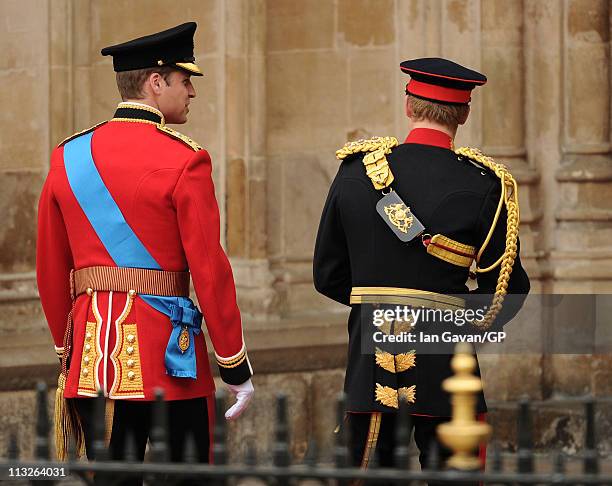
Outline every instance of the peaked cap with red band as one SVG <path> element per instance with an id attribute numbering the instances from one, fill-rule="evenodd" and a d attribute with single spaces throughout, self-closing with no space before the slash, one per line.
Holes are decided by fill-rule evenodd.
<path id="1" fill-rule="evenodd" d="M 401 62 L 400 67 L 403 72 L 410 75 L 411 79 L 406 87 L 406 93 L 422 99 L 444 104 L 468 104 L 471 99 L 471 91 L 477 86 L 485 84 L 487 80 L 486 76 L 449 60 L 441 58 L 422 58 Z"/>

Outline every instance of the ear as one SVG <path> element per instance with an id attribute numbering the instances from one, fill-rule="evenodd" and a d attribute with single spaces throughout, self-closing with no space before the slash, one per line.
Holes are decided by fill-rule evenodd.
<path id="1" fill-rule="evenodd" d="M 461 125 L 465 124 L 467 120 L 470 113 L 470 106 L 468 105 L 466 110 L 465 111 L 464 115 L 459 121 L 459 125 Z"/>
<path id="2" fill-rule="evenodd" d="M 412 119 L 414 117 L 414 113 L 411 101 L 409 96 L 406 96 L 405 112 L 407 117 Z"/>
<path id="3" fill-rule="evenodd" d="M 155 72 L 151 74 L 145 83 L 145 89 L 148 88 L 153 95 L 159 96 L 167 84 L 166 82 L 160 73 Z"/>

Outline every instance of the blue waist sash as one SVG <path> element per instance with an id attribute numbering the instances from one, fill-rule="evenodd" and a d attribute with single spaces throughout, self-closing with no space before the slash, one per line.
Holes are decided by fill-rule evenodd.
<path id="1" fill-rule="evenodd" d="M 128 224 L 102 179 L 95 165 L 91 150 L 91 142 L 94 131 L 70 140 L 64 147 L 64 163 L 69 184 L 79 204 L 105 248 L 117 266 L 162 270 L 160 266 L 142 243 Z M 197 373 L 194 336 L 201 332 L 202 315 L 191 299 L 184 297 L 166 297 L 150 295 L 140 295 L 141 299 L 160 312 L 168 316 L 173 327 L 165 355 L 166 374 L 177 377 L 196 378 Z M 188 347 L 184 345 L 188 336 Z"/>

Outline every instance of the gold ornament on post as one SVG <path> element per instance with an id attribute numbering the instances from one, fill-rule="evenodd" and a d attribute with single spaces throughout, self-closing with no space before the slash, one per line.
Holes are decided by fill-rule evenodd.
<path id="1" fill-rule="evenodd" d="M 491 433 L 490 425 L 476 420 L 476 394 L 483 389 L 480 378 L 473 374 L 476 368 L 476 360 L 471 351 L 471 346 L 466 343 L 459 343 L 455 349 L 455 355 L 450 363 L 455 375 L 445 380 L 442 385 L 443 389 L 452 395 L 452 421 L 440 425 L 437 430 L 440 441 L 454 452 L 453 456 L 447 461 L 447 467 L 462 470 L 478 470 L 481 466 L 480 460 L 474 453 L 479 445 L 487 441 Z"/>

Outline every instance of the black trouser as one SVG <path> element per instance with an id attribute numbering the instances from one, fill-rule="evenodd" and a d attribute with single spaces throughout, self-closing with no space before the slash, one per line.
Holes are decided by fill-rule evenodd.
<path id="1" fill-rule="evenodd" d="M 432 446 L 432 442 L 436 442 L 438 454 L 437 460 L 438 468 L 442 469 L 446 460 L 451 456 L 452 452 L 437 440 L 436 427 L 450 419 L 445 417 L 433 417 L 411 416 L 412 429 L 414 433 L 415 442 L 419 450 L 419 460 L 422 469 L 428 468 L 430 461 L 430 453 Z M 375 453 L 379 467 L 390 468 L 395 467 L 394 455 L 396 442 L 396 427 L 397 413 L 382 413 L 378 438 L 375 449 L 372 453 L 372 460 Z M 372 413 L 348 413 L 349 454 L 354 467 L 361 467 L 368 438 Z M 429 482 L 430 486 L 436 485 L 438 483 Z"/>
<path id="2" fill-rule="evenodd" d="M 170 401 L 166 402 L 168 414 L 167 420 L 168 428 L 167 435 L 170 460 L 174 462 L 183 462 L 186 442 L 190 436 L 193 441 L 197 461 L 201 463 L 209 463 L 209 424 L 207 398 Z M 151 433 L 153 402 L 145 402 L 121 400 L 115 400 L 112 429 L 108 451 L 110 460 L 125 460 L 127 440 L 133 441 L 133 452 L 136 461 L 143 461 L 147 442 Z M 95 419 L 94 415 L 95 399 L 74 399 L 84 429 L 87 455 L 88 459 L 95 459 L 93 443 L 94 441 Z M 142 477 L 132 476 L 118 482 L 114 479 L 113 484 L 130 485 L 142 485 Z M 102 483 L 109 478 L 98 476 L 95 483 Z"/>

